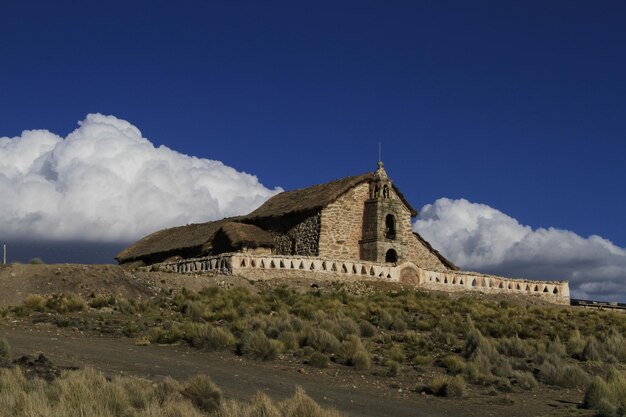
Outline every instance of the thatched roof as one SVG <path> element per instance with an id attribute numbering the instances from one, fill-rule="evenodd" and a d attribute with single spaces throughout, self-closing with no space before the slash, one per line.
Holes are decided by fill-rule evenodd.
<path id="1" fill-rule="evenodd" d="M 287 214 L 319 210 L 334 202 L 338 197 L 357 185 L 374 180 L 375 173 L 368 173 L 360 175 L 347 177 L 337 180 L 300 189 L 281 193 L 274 196 L 257 209 L 245 217 L 249 219 L 273 217 L 280 217 Z M 417 214 L 416 210 L 411 206 L 400 191 L 393 185 L 394 190 L 404 204 L 410 211 L 413 217 Z"/>
<path id="2" fill-rule="evenodd" d="M 256 226 L 249 224 L 233 222 L 228 222 L 222 226 L 219 230 L 226 235 L 232 246 L 237 248 L 246 247 L 254 248 L 259 247 L 274 247 L 274 240 L 272 234 Z"/>
<path id="3" fill-rule="evenodd" d="M 212 239 L 216 232 L 225 224 L 230 222 L 237 221 L 238 218 L 227 218 L 218 221 L 175 227 L 161 230 L 151 234 L 143 238 L 131 246 L 120 252 L 115 258 L 121 263 L 129 262 L 147 256 L 160 253 L 166 253 L 179 250 L 200 247 Z"/>

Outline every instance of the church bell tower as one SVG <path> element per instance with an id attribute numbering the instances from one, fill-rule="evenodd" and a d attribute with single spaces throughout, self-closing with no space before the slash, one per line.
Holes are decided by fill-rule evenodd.
<path id="1" fill-rule="evenodd" d="M 380 160 L 369 187 L 369 197 L 365 204 L 362 231 L 362 238 L 360 242 L 360 259 L 369 261 L 393 263 L 401 263 L 407 256 L 407 242 L 402 227 L 403 204 L 394 191 L 391 182 Z"/>

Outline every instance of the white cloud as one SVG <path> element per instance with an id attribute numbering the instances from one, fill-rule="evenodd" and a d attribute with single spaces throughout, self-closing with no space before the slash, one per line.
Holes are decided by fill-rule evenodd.
<path id="1" fill-rule="evenodd" d="M 521 224 L 515 219 L 489 206 L 470 202 L 464 199 L 455 200 L 440 198 L 432 204 L 424 205 L 413 229 L 418 232 L 445 256 L 464 269 L 517 277 L 569 280 L 572 298 L 583 298 L 617 300 L 626 300 L 626 250 L 599 236 L 582 237 L 570 231 L 555 228 L 535 229 Z"/>
<path id="2" fill-rule="evenodd" d="M 162 146 L 157 148 L 132 124 L 112 116 L 90 113 L 77 129 L 64 138 L 45 130 L 26 131 L 14 138 L 0 137 L 0 237 L 30 239 L 34 238 L 81 239 L 108 241 L 131 240 L 165 227 L 189 223 L 206 221 L 249 212 L 282 189 L 270 190 L 262 185 L 255 176 L 240 172 L 220 162 L 188 156 Z"/>

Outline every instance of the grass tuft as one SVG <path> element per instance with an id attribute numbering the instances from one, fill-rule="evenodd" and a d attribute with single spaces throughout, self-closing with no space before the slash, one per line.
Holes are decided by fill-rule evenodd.
<path id="1" fill-rule="evenodd" d="M 257 330 L 245 336 L 241 348 L 241 352 L 245 355 L 261 361 L 267 361 L 276 360 L 282 349 L 282 342 L 268 338 L 262 331 Z"/>
<path id="2" fill-rule="evenodd" d="M 184 384 L 184 388 L 181 392 L 182 395 L 187 398 L 199 409 L 207 413 L 212 413 L 218 409 L 222 400 L 222 392 L 217 385 L 213 382 L 209 376 L 201 374 L 189 380 Z"/>

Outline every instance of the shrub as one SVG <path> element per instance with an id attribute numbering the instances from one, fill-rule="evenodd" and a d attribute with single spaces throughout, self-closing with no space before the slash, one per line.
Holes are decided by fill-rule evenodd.
<path id="1" fill-rule="evenodd" d="M 173 344 L 183 340 L 184 334 L 179 326 L 171 326 L 166 330 L 159 327 L 154 327 L 149 329 L 148 334 L 148 338 L 151 343 L 168 344 Z"/>
<path id="2" fill-rule="evenodd" d="M 401 364 L 393 360 L 390 360 L 388 364 L 387 376 L 392 377 L 398 376 L 400 373 L 402 367 Z"/>
<path id="3" fill-rule="evenodd" d="M 590 377 L 583 369 L 576 365 L 567 365 L 559 360 L 552 359 L 543 363 L 539 368 L 539 372 L 538 376 L 541 382 L 551 385 L 568 388 L 585 388 L 589 383 Z"/>
<path id="4" fill-rule="evenodd" d="M 495 383 L 499 379 L 493 375 L 489 372 L 482 371 L 475 363 L 471 363 L 471 362 L 466 364 L 464 373 L 471 382 L 474 383 L 484 385 L 490 385 Z"/>
<path id="5" fill-rule="evenodd" d="M 349 366 L 355 366 L 355 357 L 358 353 L 363 352 L 367 353 L 359 337 L 351 336 L 341 344 L 340 355 L 341 361 L 345 364 Z"/>
<path id="6" fill-rule="evenodd" d="M 596 411 L 600 417 L 623 417 L 626 413 L 626 379 L 613 368 L 606 381 L 599 377 L 596 377 L 587 389 L 585 393 L 583 404 L 585 408 L 592 409 Z"/>
<path id="7" fill-rule="evenodd" d="M 408 345 L 413 346 L 417 346 L 421 344 L 422 340 L 422 338 L 420 334 L 414 331 L 408 331 L 403 334 L 404 342 Z"/>
<path id="8" fill-rule="evenodd" d="M 408 327 L 407 323 L 403 320 L 399 318 L 396 318 L 392 323 L 390 327 L 391 329 L 401 333 L 406 331 Z"/>
<path id="9" fill-rule="evenodd" d="M 516 385 L 525 390 L 530 390 L 537 386 L 538 384 L 532 373 L 528 372 L 515 371 L 513 374 L 513 380 Z"/>
<path id="10" fill-rule="evenodd" d="M 467 384 L 461 375 L 457 375 L 449 379 L 446 391 L 446 396 L 456 398 L 460 398 L 466 395 L 467 388 Z"/>
<path id="11" fill-rule="evenodd" d="M 88 304 L 90 308 L 98 309 L 109 306 L 115 305 L 116 301 L 114 297 L 110 297 L 98 296 L 91 300 L 90 300 Z"/>
<path id="12" fill-rule="evenodd" d="M 499 355 L 497 349 L 490 340 L 483 336 L 479 330 L 475 328 L 471 322 L 465 335 L 465 344 L 462 351 L 463 356 L 470 358 L 480 352 L 489 359 L 496 359 Z"/>
<path id="13" fill-rule="evenodd" d="M 296 417 L 338 417 L 341 415 L 333 410 L 324 410 L 307 395 L 302 388 L 297 387 L 294 396 L 280 403 L 279 406 L 283 416 Z"/>
<path id="14" fill-rule="evenodd" d="M 582 337 L 579 330 L 575 329 L 571 334 L 566 345 L 566 350 L 569 355 L 576 358 L 580 357 L 584 348 L 586 344 L 585 340 Z"/>
<path id="15" fill-rule="evenodd" d="M 183 390 L 181 394 L 190 400 L 199 409 L 207 413 L 212 413 L 218 409 L 222 400 L 222 392 L 207 375 L 200 374 L 186 382 Z"/>
<path id="16" fill-rule="evenodd" d="M 189 334 L 186 335 L 192 346 L 201 349 L 211 351 L 226 350 L 232 348 L 235 344 L 235 338 L 228 330 L 208 324 L 203 325 L 198 325 L 193 327 Z"/>
<path id="17" fill-rule="evenodd" d="M 494 375 L 502 377 L 509 377 L 513 375 L 513 369 L 511 364 L 509 360 L 504 357 L 500 357 L 496 362 L 491 368 L 491 371 Z"/>
<path id="18" fill-rule="evenodd" d="M 503 354 L 511 357 L 522 358 L 530 357 L 533 353 L 532 345 L 531 347 L 524 339 L 520 339 L 518 335 L 513 336 L 515 337 L 500 339 L 498 346 L 498 351 Z"/>
<path id="19" fill-rule="evenodd" d="M 370 322 L 363 320 L 359 322 L 359 326 L 360 332 L 361 337 L 371 337 L 375 335 L 376 329 Z"/>
<path id="20" fill-rule="evenodd" d="M 278 338 L 282 343 L 286 351 L 291 351 L 296 350 L 299 346 L 299 341 L 296 333 L 292 331 L 285 331 L 281 332 Z"/>
<path id="21" fill-rule="evenodd" d="M 259 391 L 250 401 L 244 408 L 244 413 L 237 413 L 243 417 L 282 417 L 280 410 L 275 406 L 270 398 L 265 394 Z M 220 413 L 220 416 L 227 417 L 223 413 Z"/>
<path id="22" fill-rule="evenodd" d="M 370 356 L 366 350 L 360 350 L 353 356 L 352 360 L 352 364 L 356 370 L 365 370 L 371 368 L 371 360 Z"/>
<path id="23" fill-rule="evenodd" d="M 378 312 L 377 317 L 377 323 L 381 328 L 385 329 L 389 329 L 393 323 L 394 319 L 393 318 L 389 312 L 383 309 Z"/>
<path id="24" fill-rule="evenodd" d="M 457 339 L 455 335 L 450 332 L 437 328 L 431 332 L 430 337 L 433 342 L 451 346 L 455 344 Z"/>
<path id="25" fill-rule="evenodd" d="M 430 389 L 435 395 L 458 398 L 464 397 L 466 395 L 467 385 L 466 381 L 459 375 L 452 377 L 444 375 L 437 375 L 431 382 Z"/>
<path id="26" fill-rule="evenodd" d="M 81 299 L 73 294 L 65 295 L 59 295 L 55 294 L 50 298 L 46 301 L 46 307 L 51 310 L 55 311 L 62 314 L 63 313 L 81 311 L 85 310 L 87 306 L 85 302 Z"/>
<path id="27" fill-rule="evenodd" d="M 392 360 L 400 363 L 404 362 L 406 358 L 403 347 L 399 345 L 396 345 L 392 347 L 387 356 Z"/>
<path id="28" fill-rule="evenodd" d="M 44 264 L 44 261 L 40 258 L 36 257 L 29 260 L 29 264 L 33 265 L 40 264 Z"/>
<path id="29" fill-rule="evenodd" d="M 600 347 L 597 341 L 593 336 L 587 342 L 580 355 L 580 358 L 585 361 L 600 361 L 603 357 L 601 352 Z"/>
<path id="30" fill-rule="evenodd" d="M 449 372 L 453 374 L 457 374 L 463 372 L 465 368 L 465 363 L 459 356 L 455 355 L 448 355 L 442 359 L 442 364 Z"/>
<path id="31" fill-rule="evenodd" d="M 347 317 L 344 317 L 337 321 L 338 328 L 338 332 L 337 336 L 341 339 L 344 339 L 351 335 L 360 335 L 361 332 L 360 327 L 355 321 Z"/>
<path id="32" fill-rule="evenodd" d="M 617 331 L 615 328 L 611 328 L 608 334 L 601 338 L 602 346 L 605 351 L 609 354 L 614 356 L 618 361 L 622 362 L 626 362 L 626 339 L 621 332 Z"/>
<path id="33" fill-rule="evenodd" d="M 429 387 L 433 394 L 439 396 L 445 396 L 448 383 L 450 378 L 445 375 L 436 375 L 431 381 Z"/>
<path id="34" fill-rule="evenodd" d="M 548 353 L 556 355 L 562 357 L 566 356 L 567 352 L 566 346 L 562 343 L 560 339 L 557 335 L 554 339 L 549 341 L 546 349 Z"/>
<path id="35" fill-rule="evenodd" d="M 200 301 L 190 300 L 186 300 L 181 307 L 181 313 L 188 317 L 192 320 L 197 321 L 202 321 L 207 313 L 207 308 L 205 304 Z"/>
<path id="36" fill-rule="evenodd" d="M 138 336 L 141 331 L 145 330 L 145 326 L 143 324 L 133 321 L 129 321 L 123 326 L 122 333 L 127 337 L 134 337 Z"/>
<path id="37" fill-rule="evenodd" d="M 275 360 L 278 356 L 282 349 L 282 344 L 280 341 L 269 339 L 262 331 L 258 330 L 245 336 L 241 348 L 241 352 L 246 355 L 258 360 L 267 361 Z"/>
<path id="38" fill-rule="evenodd" d="M 160 383 L 156 384 L 155 390 L 155 394 L 157 401 L 160 406 L 168 402 L 178 400 L 181 396 L 182 387 L 180 383 L 167 375 Z"/>
<path id="39" fill-rule="evenodd" d="M 116 310 L 122 314 L 126 314 L 130 315 L 136 313 L 136 309 L 134 304 L 130 301 L 125 299 L 120 299 L 116 301 L 114 309 Z"/>
<path id="40" fill-rule="evenodd" d="M 9 344 L 7 340 L 3 338 L 0 338 L 0 358 L 5 359 L 10 359 L 11 351 L 11 349 Z"/>
<path id="41" fill-rule="evenodd" d="M 309 346 L 322 353 L 337 353 L 340 348 L 340 342 L 334 335 L 323 329 L 309 327 L 304 330 L 305 336 L 304 345 Z"/>
<path id="42" fill-rule="evenodd" d="M 433 361 L 433 357 L 429 355 L 416 355 L 412 358 L 411 362 L 413 365 L 420 366 L 429 366 L 431 365 Z"/>
<path id="43" fill-rule="evenodd" d="M 588 409 L 597 409 L 601 401 L 610 397 L 609 389 L 607 383 L 603 379 L 596 375 L 592 382 L 586 390 L 583 402 L 583 406 Z"/>
<path id="44" fill-rule="evenodd" d="M 46 299 L 40 295 L 32 294 L 24 298 L 23 305 L 27 310 L 41 312 L 45 310 L 46 306 Z"/>
<path id="45" fill-rule="evenodd" d="M 329 361 L 329 360 L 328 356 L 320 352 L 315 351 L 309 358 L 307 363 L 312 366 L 319 368 L 324 368 L 328 367 Z"/>

